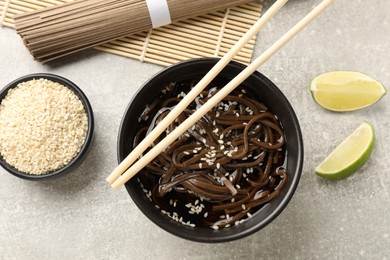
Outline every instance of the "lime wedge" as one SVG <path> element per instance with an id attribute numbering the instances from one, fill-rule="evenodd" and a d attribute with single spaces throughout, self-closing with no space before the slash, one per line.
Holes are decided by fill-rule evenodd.
<path id="1" fill-rule="evenodd" d="M 333 152 L 318 166 L 315 169 L 316 174 L 327 179 L 334 180 L 338 180 L 346 178 L 354 173 L 363 166 L 368 159 L 374 147 L 375 139 L 374 131 L 371 125 L 367 122 L 363 122 L 360 126 L 345 139 L 342 143 L 337 146 Z"/>
<path id="2" fill-rule="evenodd" d="M 310 88 L 313 98 L 318 104 L 327 109 L 340 112 L 357 110 L 372 105 L 382 98 L 387 92 L 383 85 L 374 79 L 362 73 L 350 71 L 334 71 L 322 74 L 313 79 Z"/>

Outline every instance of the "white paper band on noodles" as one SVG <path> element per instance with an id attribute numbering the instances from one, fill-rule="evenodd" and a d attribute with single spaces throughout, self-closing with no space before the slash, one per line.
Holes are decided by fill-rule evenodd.
<path id="1" fill-rule="evenodd" d="M 149 12 L 153 28 L 156 28 L 161 26 L 166 25 L 171 23 L 171 18 L 168 5 L 167 0 L 146 0 L 146 2 Z"/>

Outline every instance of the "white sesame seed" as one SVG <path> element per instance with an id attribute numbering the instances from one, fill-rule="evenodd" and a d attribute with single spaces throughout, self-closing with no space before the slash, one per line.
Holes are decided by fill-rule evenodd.
<path id="1" fill-rule="evenodd" d="M 47 79 L 39 78 L 20 83 L 15 87 L 10 89 L 1 102 L 0 107 L 0 144 L 0 154 L 6 162 L 21 171 L 30 174 L 37 175 L 41 175 L 60 168 L 66 165 L 76 156 L 84 142 L 87 134 L 88 126 L 88 119 L 83 105 L 80 100 L 73 91 L 61 84 Z M 59 134 L 51 134 L 51 132 L 61 129 Z M 52 100 L 55 100 L 55 105 L 52 105 Z M 29 126 L 26 131 L 26 126 Z"/>
<path id="2" fill-rule="evenodd" d="M 199 167 L 201 170 L 202 167 L 202 163 L 199 163 Z"/>

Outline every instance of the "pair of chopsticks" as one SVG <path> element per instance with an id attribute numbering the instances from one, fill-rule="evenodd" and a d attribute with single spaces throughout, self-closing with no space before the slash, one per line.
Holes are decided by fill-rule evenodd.
<path id="1" fill-rule="evenodd" d="M 222 70 L 248 41 L 259 32 L 259 31 L 284 5 L 289 0 L 277 0 L 267 11 L 248 31 L 232 48 L 226 55 L 219 60 L 216 64 L 183 99 L 153 130 L 117 167 L 106 179 L 112 188 L 118 188 L 129 180 L 162 152 L 172 143 L 196 123 L 200 119 L 246 79 L 255 72 L 257 68 L 263 64 L 302 30 L 331 4 L 335 0 L 324 0 L 285 34 L 260 56 L 257 58 L 233 79 L 213 96 L 194 113 L 178 126 L 167 136 L 156 145 L 147 153 L 134 163 L 137 159 L 160 135 L 201 92 Z"/>

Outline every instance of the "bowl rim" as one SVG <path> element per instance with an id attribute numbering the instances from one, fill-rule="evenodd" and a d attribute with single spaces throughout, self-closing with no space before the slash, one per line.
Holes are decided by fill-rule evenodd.
<path id="1" fill-rule="evenodd" d="M 59 169 L 46 174 L 38 175 L 28 174 L 24 172 L 18 170 L 13 167 L 6 162 L 0 154 L 0 165 L 7 171 L 17 177 L 28 180 L 42 180 L 60 176 L 66 173 L 68 173 L 73 169 L 77 167 L 85 158 L 88 152 L 91 143 L 93 138 L 94 126 L 94 119 L 93 110 L 91 105 L 87 97 L 84 93 L 76 84 L 64 77 L 55 74 L 49 73 L 33 73 L 31 74 L 25 75 L 18 78 L 7 84 L 4 88 L 0 90 L 0 103 L 2 102 L 3 98 L 7 95 L 9 90 L 16 87 L 19 83 L 27 81 L 34 79 L 44 78 L 61 84 L 69 89 L 78 96 L 84 107 L 88 120 L 88 129 L 87 133 L 86 138 L 83 145 L 77 155 L 66 165 Z"/>
<path id="2" fill-rule="evenodd" d="M 145 216 L 155 224 L 167 232 L 179 237 L 192 241 L 206 243 L 216 243 L 233 241 L 250 235 L 258 231 L 266 226 L 279 216 L 284 209 L 285 209 L 292 198 L 298 186 L 302 173 L 304 154 L 303 138 L 299 122 L 294 110 L 283 92 L 269 79 L 257 70 L 249 77 L 256 77 L 257 80 L 262 81 L 274 90 L 276 90 L 285 103 L 297 138 L 297 164 L 294 176 L 292 179 L 290 189 L 286 190 L 285 196 L 272 212 L 260 222 L 250 228 L 238 233 L 229 234 L 223 237 L 208 237 L 194 236 L 185 232 L 176 232 L 176 230 L 172 230 L 169 225 L 164 223 L 165 221 L 157 221 L 147 214 L 145 208 L 142 204 L 141 200 L 137 199 L 135 192 L 131 189 L 130 184 L 133 179 L 125 184 L 126 189 L 133 201 Z M 149 78 L 135 93 L 130 100 L 124 112 L 119 128 L 117 143 L 117 155 L 118 163 L 121 163 L 121 143 L 126 119 L 126 115 L 130 112 L 133 104 L 145 87 L 146 87 L 154 82 L 156 77 L 158 77 L 178 68 L 200 62 L 212 63 L 215 64 L 220 58 L 196 58 L 177 63 L 161 70 Z M 242 70 L 247 66 L 236 61 L 232 61 L 225 67 L 232 66 Z M 183 227 L 188 228 L 184 224 Z M 219 232 L 224 229 L 220 229 Z"/>

